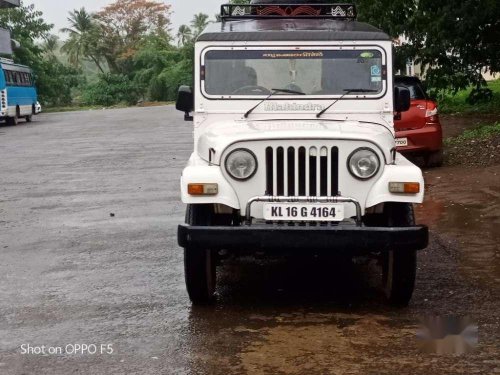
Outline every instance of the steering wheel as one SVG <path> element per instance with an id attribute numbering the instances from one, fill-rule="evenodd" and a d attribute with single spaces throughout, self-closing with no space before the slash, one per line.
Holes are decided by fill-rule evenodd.
<path id="1" fill-rule="evenodd" d="M 243 94 L 252 95 L 267 95 L 272 94 L 270 90 L 262 86 L 252 85 L 248 85 L 250 86 L 245 86 L 237 89 L 232 92 L 232 95 L 245 95 Z"/>

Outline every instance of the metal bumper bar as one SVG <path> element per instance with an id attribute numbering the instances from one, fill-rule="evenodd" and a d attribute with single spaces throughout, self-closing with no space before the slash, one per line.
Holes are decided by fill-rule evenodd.
<path id="1" fill-rule="evenodd" d="M 360 203 L 355 198 L 339 197 L 295 197 L 273 196 L 261 196 L 257 197 L 254 197 L 249 200 L 246 206 L 246 221 L 248 225 L 252 225 L 252 220 L 251 209 L 253 204 L 258 202 L 279 203 L 351 203 L 355 205 L 356 209 L 356 223 L 358 227 L 362 227 L 362 211 Z"/>
<path id="2" fill-rule="evenodd" d="M 201 249 L 205 248 L 238 251 L 245 249 L 272 253 L 282 251 L 288 251 L 306 253 L 316 250 L 323 250 L 329 253 L 345 252 L 349 254 L 364 254 L 376 252 L 421 250 L 427 247 L 429 238 L 428 228 L 423 226 L 385 228 L 387 227 L 358 227 L 354 225 L 299 227 L 289 227 L 285 225 L 256 224 L 252 226 L 226 227 L 208 227 L 180 225 L 178 229 L 178 240 L 180 246 L 186 248 Z"/>

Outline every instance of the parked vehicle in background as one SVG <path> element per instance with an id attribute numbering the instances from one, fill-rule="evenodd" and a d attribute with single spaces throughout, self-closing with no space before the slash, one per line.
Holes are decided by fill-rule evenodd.
<path id="1" fill-rule="evenodd" d="M 16 125 L 20 118 L 25 118 L 27 122 L 31 122 L 33 114 L 36 114 L 36 107 L 38 100 L 34 81 L 32 71 L 29 67 L 23 65 L 15 64 L 12 60 L 4 59 L 0 59 L 0 118 L 5 119 L 7 124 Z"/>
<path id="2" fill-rule="evenodd" d="M 35 108 L 35 114 L 38 114 L 42 112 L 42 108 L 40 103 L 38 102 L 37 101 Z"/>
<path id="3" fill-rule="evenodd" d="M 398 151 L 406 155 L 413 156 L 423 156 L 426 167 L 434 167 L 441 166 L 443 162 L 443 140 L 442 129 L 438 114 L 438 107 L 436 102 L 429 98 L 420 80 L 415 77 L 395 77 L 395 85 L 407 87 L 410 91 L 411 95 L 411 106 L 409 111 L 401 114 L 401 119 L 395 121 L 396 138 L 396 143 L 398 147 Z"/>

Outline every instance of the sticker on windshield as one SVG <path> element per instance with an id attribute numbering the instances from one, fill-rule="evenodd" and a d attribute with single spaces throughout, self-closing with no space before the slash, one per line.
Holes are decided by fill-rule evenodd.
<path id="1" fill-rule="evenodd" d="M 371 75 L 374 77 L 381 76 L 382 74 L 381 68 L 377 65 L 375 65 L 371 67 Z"/>
<path id="2" fill-rule="evenodd" d="M 377 65 L 375 65 L 371 67 L 371 81 L 374 82 L 381 82 L 382 80 L 382 72 L 381 68 Z"/>
<path id="3" fill-rule="evenodd" d="M 374 53 L 370 52 L 365 52 L 361 53 L 360 57 L 365 59 L 369 59 L 374 57 Z"/>

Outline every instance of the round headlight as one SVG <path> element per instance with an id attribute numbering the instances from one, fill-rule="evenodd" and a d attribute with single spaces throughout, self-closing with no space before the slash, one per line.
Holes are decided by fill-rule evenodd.
<path id="1" fill-rule="evenodd" d="M 256 173 L 258 166 L 257 160 L 254 154 L 250 150 L 244 149 L 238 149 L 233 151 L 226 157 L 225 164 L 226 169 L 230 176 L 238 180 L 246 180 L 251 178 Z"/>
<path id="2" fill-rule="evenodd" d="M 378 172 L 380 168 L 380 160 L 377 154 L 372 150 L 368 148 L 360 148 L 351 154 L 348 160 L 348 168 L 350 172 L 354 177 L 365 180 L 374 177 Z"/>

